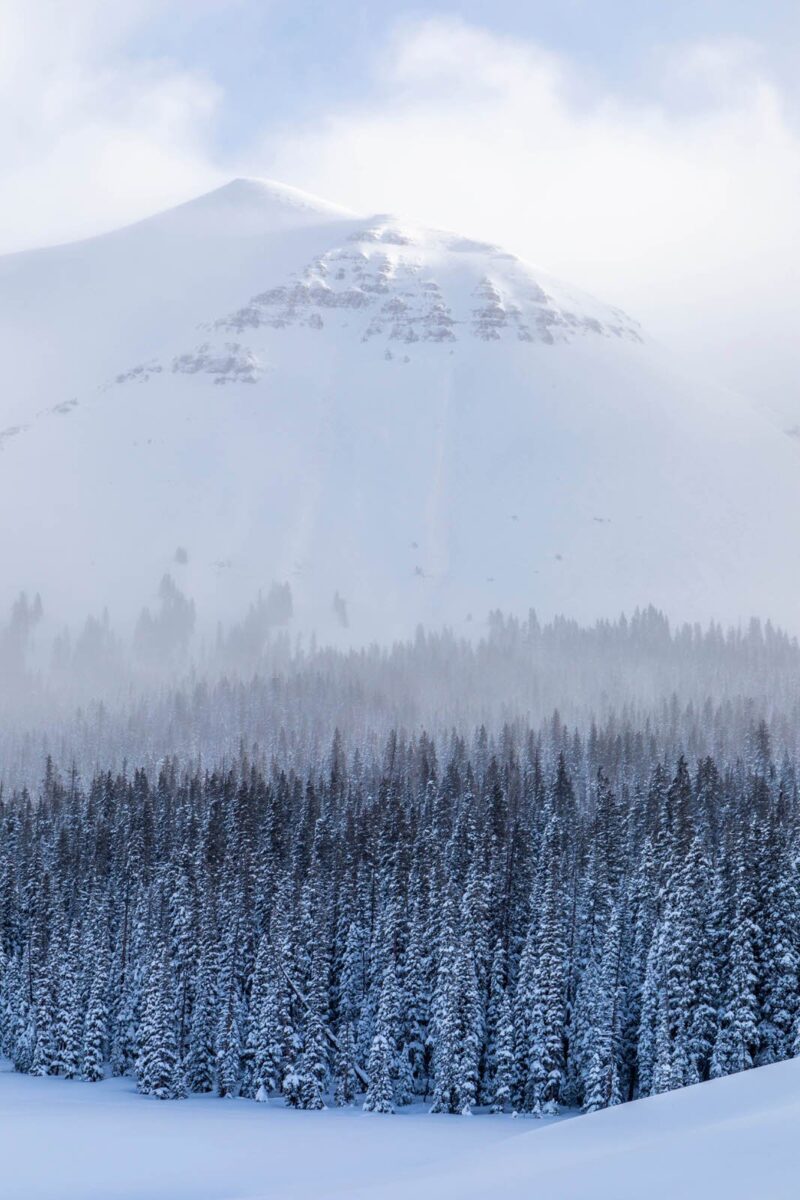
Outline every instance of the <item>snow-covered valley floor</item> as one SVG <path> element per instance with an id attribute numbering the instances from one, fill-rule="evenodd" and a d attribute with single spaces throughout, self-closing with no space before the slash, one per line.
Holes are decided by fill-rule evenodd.
<path id="1" fill-rule="evenodd" d="M 0 1071 L 0 1174 L 3 1195 L 16 1200 L 314 1200 L 435 1200 L 482 1200 L 493 1195 L 515 1200 L 546 1196 L 551 1200 L 788 1200 L 800 1195 L 800 1062 L 796 1060 L 573 1120 L 535 1122 L 501 1117 L 431 1117 L 418 1108 L 395 1117 L 371 1116 L 354 1110 L 311 1113 L 203 1097 L 167 1104 L 138 1096 L 131 1080 L 110 1080 L 98 1085 L 39 1079 Z"/>
<path id="2" fill-rule="evenodd" d="M 284 1106 L 198 1096 L 170 1103 L 138 1095 L 132 1079 L 110 1079 L 98 1084 L 15 1075 L 5 1063 L 0 1071 L 0 1194 L 8 1200 L 263 1200 L 293 1200 L 377 1193 L 383 1185 L 438 1174 L 468 1156 L 503 1154 L 502 1146 L 531 1131 L 532 1122 L 485 1116 L 469 1119 L 431 1115 L 419 1105 L 393 1116 L 366 1115 L 359 1109 L 331 1109 L 320 1113 L 287 1110 Z"/>

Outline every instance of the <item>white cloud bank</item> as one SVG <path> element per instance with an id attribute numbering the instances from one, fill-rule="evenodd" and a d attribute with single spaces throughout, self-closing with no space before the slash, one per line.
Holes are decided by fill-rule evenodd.
<path id="1" fill-rule="evenodd" d="M 157 0 L 0 0 L 0 252 L 85 235 L 120 224 L 213 185 L 220 178 L 207 154 L 207 133 L 220 97 L 212 81 L 177 64 L 126 53 L 126 48 L 157 10 Z M 162 9 L 175 0 L 161 0 Z"/>

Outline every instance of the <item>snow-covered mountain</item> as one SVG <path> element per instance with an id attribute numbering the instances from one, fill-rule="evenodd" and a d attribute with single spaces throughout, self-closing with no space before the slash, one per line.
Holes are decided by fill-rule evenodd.
<path id="1" fill-rule="evenodd" d="M 493 607 L 590 618 L 653 602 L 680 619 L 738 619 L 756 611 L 796 626 L 800 552 L 795 531 L 800 504 L 800 447 L 737 398 L 684 378 L 629 317 L 561 285 L 497 247 L 383 216 L 360 217 L 280 185 L 238 179 L 220 190 L 108 236 L 0 259 L 0 342 L 4 384 L 0 398 L 0 604 L 22 588 L 41 592 L 48 610 L 70 618 L 109 605 L 117 618 L 134 615 L 169 570 L 208 618 L 236 613 L 274 579 L 291 583 L 299 621 L 322 627 L 346 613 L 354 633 L 407 632 L 419 621 L 446 620 L 464 631 Z"/>

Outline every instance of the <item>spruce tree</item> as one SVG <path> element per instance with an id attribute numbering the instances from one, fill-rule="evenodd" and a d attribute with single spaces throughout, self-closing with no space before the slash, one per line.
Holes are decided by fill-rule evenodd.
<path id="1" fill-rule="evenodd" d="M 367 1066 L 369 1085 L 362 1108 L 368 1112 L 389 1113 L 394 1112 L 395 1098 L 395 1084 L 398 1069 L 397 1042 L 399 1019 L 397 986 L 394 968 L 390 962 L 384 972 L 375 1030 Z"/>
<path id="2" fill-rule="evenodd" d="M 323 948 L 318 944 L 313 951 L 311 982 L 304 1017 L 303 1044 L 297 1070 L 299 1078 L 299 1106 L 308 1109 L 324 1109 L 328 1080 L 328 1045 L 326 1033 L 327 1003 L 327 959 Z"/>
<path id="3" fill-rule="evenodd" d="M 508 990 L 503 990 L 497 1009 L 497 1018 L 494 1048 L 494 1062 L 490 1088 L 492 1113 L 503 1113 L 511 1103 L 514 1059 L 514 1031 L 511 1006 Z"/>
<path id="4" fill-rule="evenodd" d="M 100 959 L 95 963 L 89 995 L 84 1029 L 80 1069 L 83 1078 L 91 1082 L 98 1082 L 104 1078 L 104 1064 L 107 1053 L 108 1031 L 108 1011 L 106 997 L 107 980 L 104 962 Z"/>
<path id="5" fill-rule="evenodd" d="M 150 978 L 146 990 L 139 1051 L 136 1066 L 137 1085 L 140 1092 L 163 1100 L 179 1098 L 185 1094 L 185 1086 L 178 1053 L 174 988 L 167 950 L 165 946 L 154 958 Z"/>
<path id="6" fill-rule="evenodd" d="M 335 1080 L 334 1102 L 338 1108 L 352 1105 L 355 1101 L 360 1086 L 358 1077 L 356 1073 L 356 1045 L 353 1025 L 349 1022 L 340 1030 L 334 1070 Z"/>

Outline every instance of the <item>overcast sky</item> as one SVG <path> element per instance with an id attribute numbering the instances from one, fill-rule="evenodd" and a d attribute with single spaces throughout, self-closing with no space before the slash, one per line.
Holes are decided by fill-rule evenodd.
<path id="1" fill-rule="evenodd" d="M 800 268 L 800 3 L 787 0 L 431 0 L 422 6 L 387 0 L 113 0 L 0 0 L 0 250 L 8 251 L 90 234 L 147 214 L 241 174 L 279 178 L 360 210 L 389 210 L 496 241 L 629 311 L 705 371 L 780 408 L 782 420 L 800 419 L 800 352 L 796 347 Z"/>

